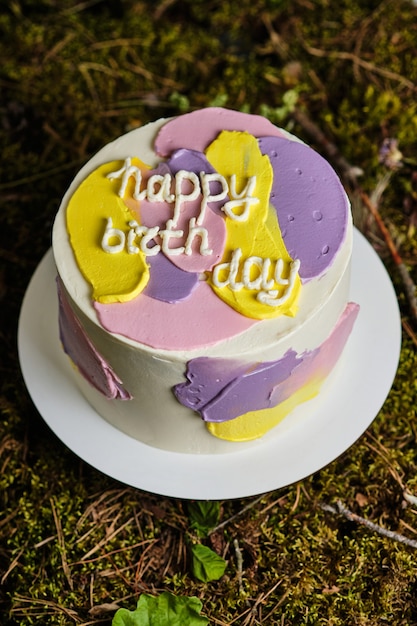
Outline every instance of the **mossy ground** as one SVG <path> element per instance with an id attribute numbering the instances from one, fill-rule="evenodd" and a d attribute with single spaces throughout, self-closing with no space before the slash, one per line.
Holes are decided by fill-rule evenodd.
<path id="1" fill-rule="evenodd" d="M 416 277 L 417 141 L 417 10 L 409 0 L 247 0 L 83 1 L 67 0 L 9 0 L 0 8 L 0 130 L 1 152 L 0 207 L 0 368 L 0 623 L 6 625 L 110 624 L 116 605 L 134 608 L 139 593 L 164 591 L 199 596 L 211 624 L 324 624 L 333 625 L 417 624 L 417 550 L 322 509 L 321 504 L 333 505 L 339 499 L 351 510 L 385 528 L 415 540 L 417 533 L 417 507 L 403 498 L 404 490 L 417 495 L 416 338 L 417 330 L 401 280 L 379 230 L 355 191 L 351 191 L 356 222 L 379 252 L 393 278 L 404 322 L 403 345 L 398 373 L 386 403 L 365 435 L 337 460 L 308 479 L 261 497 L 221 502 L 221 521 L 231 520 L 210 538 L 210 543 L 229 563 L 222 580 L 202 584 L 191 577 L 187 553 L 189 525 L 186 502 L 144 493 L 114 482 L 78 459 L 49 431 L 31 402 L 20 374 L 16 345 L 17 322 L 21 301 L 33 270 L 50 245 L 51 227 L 61 196 L 78 168 L 99 147 L 125 131 L 156 118 L 214 104 L 266 114 L 322 151 L 324 147 L 299 124 L 291 106 L 306 114 L 353 167 L 362 168 L 361 187 L 371 197 L 388 171 L 378 160 L 379 149 L 385 137 L 398 138 L 404 166 L 393 172 L 378 208 L 415 283 Z M 239 572 L 239 550 L 244 562 Z"/>

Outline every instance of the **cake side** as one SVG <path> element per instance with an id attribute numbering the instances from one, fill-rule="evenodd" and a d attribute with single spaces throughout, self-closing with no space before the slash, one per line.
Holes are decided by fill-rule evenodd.
<path id="1" fill-rule="evenodd" d="M 119 338 L 111 335 L 88 318 L 71 302 L 78 320 L 100 355 L 123 382 L 123 388 L 133 396 L 129 401 L 106 397 L 80 375 L 76 375 L 76 381 L 89 401 L 104 418 L 120 430 L 150 445 L 176 451 L 200 453 L 221 453 L 244 448 L 252 444 L 229 442 L 214 438 L 206 429 L 206 424 L 191 407 L 180 403 L 174 396 L 174 389 L 187 383 L 187 371 L 193 361 L 186 358 L 173 358 L 156 351 L 151 356 L 150 352 L 128 344 Z M 312 337 L 321 338 L 324 332 L 323 314 L 326 320 L 329 335 L 343 313 L 349 289 L 349 271 L 347 271 L 327 302 L 303 328 L 303 333 L 308 339 L 308 344 L 313 345 Z M 228 375 L 227 364 L 235 371 L 237 364 L 245 372 L 254 364 L 275 363 L 284 357 L 295 343 L 288 336 L 283 342 L 259 349 L 243 358 L 230 359 L 226 349 L 223 357 L 194 357 L 206 358 L 214 364 L 221 363 L 224 375 Z M 316 380 L 314 370 L 311 377 L 315 389 L 310 389 L 303 401 L 309 400 L 317 394 L 323 380 Z M 302 364 L 303 358 L 326 342 L 315 341 L 315 346 L 297 353 Z M 273 426 L 280 421 L 282 409 L 277 408 L 277 415 L 272 417 Z M 216 424 L 217 436 L 221 436 L 221 428 Z M 219 377 L 220 386 L 225 383 L 225 378 Z M 241 439 L 233 432 L 234 441 Z M 261 425 L 257 434 L 264 432 Z M 266 423 L 271 424 L 270 415 Z M 302 380 L 304 385 L 310 381 Z M 210 384 L 207 376 L 206 383 Z"/>
<path id="2" fill-rule="evenodd" d="M 358 309 L 348 305 L 352 226 L 348 200 L 334 172 L 324 160 L 293 137 L 262 119 L 216 108 L 170 120 L 162 120 L 131 132 L 103 148 L 80 172 L 65 195 L 54 224 L 53 246 L 63 301 L 98 354 L 108 365 L 107 374 L 124 398 L 107 394 L 79 380 L 85 395 L 103 417 L 128 434 L 154 446 L 181 451 L 215 452 L 230 449 L 230 445 L 211 436 L 240 441 L 260 437 L 292 409 L 288 394 L 301 403 L 316 395 L 341 353 Z M 119 195 L 124 173 L 134 157 L 147 166 L 140 170 L 139 200 L 134 198 L 133 175 L 125 177 L 127 193 L 120 198 L 128 219 L 134 216 L 143 240 L 148 235 L 142 280 L 153 288 L 141 286 L 128 300 L 92 302 L 92 288 L 80 267 L 68 226 L 68 209 L 86 180 L 104 167 L 99 185 L 112 181 L 111 195 Z M 267 380 L 262 399 L 228 411 L 234 391 L 254 383 L 257 377 Z M 204 211 L 197 243 L 190 246 L 190 254 L 175 253 L 171 258 L 172 232 L 190 231 Z M 204 365 L 197 375 L 199 390 L 206 384 L 205 411 L 191 398 L 197 394 L 190 380 L 202 358 L 214 365 L 210 375 Z M 111 248 L 128 241 L 130 219 L 123 235 L 107 221 L 101 236 Z M 241 148 L 254 169 L 242 171 L 236 158 L 224 160 L 224 146 Z M 187 294 L 176 301 L 158 291 L 162 283 L 171 288 L 169 277 L 177 295 L 182 290 Z M 291 292 L 280 314 L 270 313 L 292 280 Z M 109 194 L 104 211 L 109 221 L 114 199 Z M 223 231 L 219 220 L 227 223 L 225 241 L 215 249 Z M 267 209 L 259 227 L 256 214 L 264 204 Z M 139 247 L 139 233 L 129 238 L 133 249 Z M 162 262 L 148 263 L 158 257 L 170 264 L 165 275 Z M 128 249 L 118 270 L 131 263 Z M 65 333 L 61 322 L 61 336 L 68 345 L 69 321 Z M 256 138 L 246 131 L 249 118 L 252 130 L 262 135 Z M 99 250 L 98 255 L 109 262 L 109 250 Z M 195 131 L 205 119 L 205 137 Z M 280 292 L 271 283 L 274 266 Z M 150 187 L 149 176 L 158 177 L 158 187 Z M 199 192 L 191 200 L 190 179 Z M 97 187 L 91 187 L 95 193 L 84 196 L 96 203 Z M 165 156 L 174 150 L 167 170 Z M 175 228 L 166 229 L 167 221 L 175 220 Z M 175 201 L 175 191 L 182 196 L 182 204 Z M 188 173 L 197 168 L 198 181 Z M 293 377 L 284 392 L 282 382 Z M 244 426 L 235 419 L 246 415 Z M 160 192 L 163 182 L 166 186 L 164 199 Z M 201 158 L 200 148 L 210 142 Z M 220 369 L 226 380 L 218 382 Z M 181 186 L 173 187 L 182 174 Z M 231 179 L 237 170 L 238 184 Z M 207 433 L 203 419 L 211 425 Z M 206 171 L 200 170 L 203 156 Z M 288 352 L 294 357 L 290 368 Z M 184 134 L 184 122 L 190 131 Z M 283 406 L 275 410 L 271 403 Z"/>

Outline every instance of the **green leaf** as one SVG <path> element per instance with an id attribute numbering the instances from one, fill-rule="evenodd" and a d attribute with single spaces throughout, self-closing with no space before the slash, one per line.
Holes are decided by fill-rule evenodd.
<path id="1" fill-rule="evenodd" d="M 214 580 L 218 580 L 223 575 L 226 568 L 226 561 L 209 548 L 201 544 L 196 544 L 191 547 L 192 557 L 192 571 L 194 576 L 198 579 L 204 582 L 208 582 Z"/>
<path id="2" fill-rule="evenodd" d="M 132 612 L 124 608 L 120 608 L 122 609 L 118 609 L 113 618 L 112 622 L 112 626 L 133 626 L 141 624 L 145 624 L 147 622 L 139 622 L 139 617 L 138 615 L 135 616 L 136 611 Z"/>
<path id="3" fill-rule="evenodd" d="M 200 615 L 202 605 L 198 598 L 194 597 L 180 596 L 176 596 L 168 592 L 164 592 L 159 596 L 155 597 L 148 594 L 142 594 L 138 600 L 137 607 L 134 611 L 130 611 L 124 608 L 119 609 L 115 614 L 112 621 L 112 626 L 206 626 L 208 623 L 208 619 Z"/>
<path id="4" fill-rule="evenodd" d="M 207 536 L 208 532 L 218 524 L 220 513 L 220 506 L 219 502 L 213 501 L 193 501 L 188 504 L 188 511 L 190 522 L 190 527 L 197 532 L 200 537 Z"/>

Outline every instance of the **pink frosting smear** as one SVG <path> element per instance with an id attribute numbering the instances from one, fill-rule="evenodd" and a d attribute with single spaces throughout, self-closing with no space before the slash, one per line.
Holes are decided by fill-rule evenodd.
<path id="1" fill-rule="evenodd" d="M 172 315 L 172 305 L 146 296 L 142 293 L 140 297 L 125 303 L 103 304 L 95 303 L 94 306 L 100 321 L 105 329 L 158 349 L 177 350 L 190 350 L 203 345 L 211 345 L 242 333 L 255 324 L 257 320 L 242 316 L 218 298 L 206 282 L 201 281 L 190 297 L 175 304 L 175 315 Z"/>
<path id="2" fill-rule="evenodd" d="M 199 241 L 198 237 L 193 243 L 193 254 L 189 255 L 182 254 L 169 256 L 169 261 L 186 272 L 202 272 L 211 270 L 215 264 L 219 262 L 222 257 L 226 238 L 226 229 L 225 222 L 222 216 L 215 213 L 208 207 L 203 225 L 210 234 L 209 244 L 212 253 L 208 255 L 201 255 L 198 251 Z M 167 221 L 172 215 L 172 206 L 166 203 L 152 203 L 144 199 L 140 204 L 140 223 L 149 227 L 158 226 L 162 229 Z M 184 246 L 188 233 L 188 224 L 191 217 L 198 215 L 201 196 L 197 199 L 186 203 L 178 221 L 177 229 L 183 231 L 183 236 L 175 240 L 174 248 Z M 159 237 L 155 238 L 159 242 Z"/>
<path id="3" fill-rule="evenodd" d="M 186 115 L 175 118 L 163 126 L 159 132 L 155 142 L 155 150 L 160 156 L 167 157 L 175 150 L 182 148 L 192 149 L 203 152 L 211 142 L 215 140 L 221 131 L 236 131 L 247 132 L 255 137 L 272 136 L 285 137 L 285 134 L 264 117 L 220 108 L 213 107 L 195 111 Z"/>

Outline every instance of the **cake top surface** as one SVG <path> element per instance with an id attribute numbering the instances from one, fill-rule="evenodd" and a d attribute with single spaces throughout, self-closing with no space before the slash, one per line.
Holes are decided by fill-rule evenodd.
<path id="1" fill-rule="evenodd" d="M 333 288 L 350 254 L 350 249 L 340 261 L 340 251 L 346 246 L 351 220 L 348 199 L 334 170 L 319 154 L 263 117 L 212 107 L 151 124 L 126 134 L 100 151 L 79 173 L 65 196 L 54 226 L 54 251 L 58 269 L 65 286 L 80 308 L 106 330 L 156 350 L 197 350 L 229 342 L 231 350 L 242 334 L 257 341 L 262 333 L 273 336 L 295 330 L 317 308 L 321 296 Z"/>

